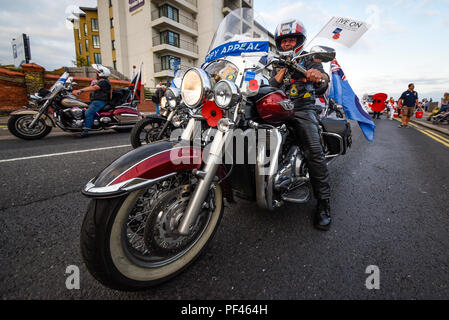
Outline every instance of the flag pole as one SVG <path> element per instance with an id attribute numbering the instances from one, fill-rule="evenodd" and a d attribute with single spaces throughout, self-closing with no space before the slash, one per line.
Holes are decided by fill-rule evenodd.
<path id="1" fill-rule="evenodd" d="M 323 30 L 332 22 L 335 17 L 332 17 L 317 34 L 313 37 L 311 41 L 310 41 L 306 44 L 305 48 L 312 43 Z"/>

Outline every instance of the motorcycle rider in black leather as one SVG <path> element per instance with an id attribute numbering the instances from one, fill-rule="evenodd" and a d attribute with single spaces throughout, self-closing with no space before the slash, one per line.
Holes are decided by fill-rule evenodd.
<path id="1" fill-rule="evenodd" d="M 296 71 L 290 78 L 286 79 L 287 68 L 282 68 L 274 71 L 275 76 L 270 79 L 270 85 L 284 90 L 294 103 L 295 119 L 289 124 L 294 128 L 296 137 L 299 141 L 304 151 L 310 178 L 315 198 L 319 201 L 314 216 L 314 226 L 320 230 L 328 231 L 331 223 L 329 199 L 330 195 L 329 174 L 320 136 L 318 115 L 320 107 L 315 105 L 315 95 L 324 93 L 328 87 L 329 77 L 324 70 L 321 63 L 309 56 L 305 58 L 301 64 L 307 71 L 306 76 Z M 289 20 L 280 24 L 276 29 L 275 38 L 277 49 L 280 55 L 285 56 L 290 59 L 304 53 L 303 49 L 306 39 L 306 31 L 302 23 L 296 20 Z"/>

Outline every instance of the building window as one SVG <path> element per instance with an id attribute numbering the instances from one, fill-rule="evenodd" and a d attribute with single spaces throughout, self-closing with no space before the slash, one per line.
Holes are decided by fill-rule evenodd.
<path id="1" fill-rule="evenodd" d="M 78 39 L 81 40 L 81 33 L 80 29 L 77 29 L 78 33 Z"/>
<path id="2" fill-rule="evenodd" d="M 179 41 L 179 34 L 167 30 L 160 33 L 161 39 L 161 43 L 164 44 L 169 44 L 173 46 L 179 47 L 180 46 Z"/>
<path id="3" fill-rule="evenodd" d="M 90 51 L 89 50 L 89 44 L 87 39 L 85 40 L 85 44 L 86 52 Z"/>
<path id="4" fill-rule="evenodd" d="M 114 28 L 113 19 L 114 18 L 110 18 L 110 28 Z"/>
<path id="5" fill-rule="evenodd" d="M 162 70 L 174 70 L 174 68 L 172 66 L 173 62 L 177 61 L 180 65 L 181 60 L 180 58 L 173 56 L 168 55 L 166 56 L 162 56 L 161 58 Z"/>
<path id="6" fill-rule="evenodd" d="M 84 35 L 87 36 L 88 34 L 88 29 L 87 24 L 84 24 Z"/>
<path id="7" fill-rule="evenodd" d="M 114 70 L 117 70 L 117 62 L 115 61 L 113 61 L 113 66 Z"/>
<path id="8" fill-rule="evenodd" d="M 92 18 L 91 21 L 92 30 L 93 32 L 97 32 L 99 31 L 98 24 L 98 19 Z"/>
<path id="9" fill-rule="evenodd" d="M 93 48 L 97 49 L 100 48 L 100 41 L 99 36 L 94 36 L 92 37 L 93 43 Z"/>
<path id="10" fill-rule="evenodd" d="M 99 53 L 94 53 L 94 57 L 96 65 L 97 64 L 101 64 L 101 54 Z"/>
<path id="11" fill-rule="evenodd" d="M 164 16 L 177 22 L 179 22 L 179 10 L 167 4 L 165 4 L 159 8 L 159 11 L 160 17 Z"/>
<path id="12" fill-rule="evenodd" d="M 88 56 L 86 57 L 87 61 L 87 66 L 90 66 L 90 56 Z"/>
<path id="13" fill-rule="evenodd" d="M 79 53 L 82 54 L 82 46 L 81 41 L 79 44 L 78 42 L 79 48 Z"/>
<path id="14" fill-rule="evenodd" d="M 112 45 L 112 50 L 115 50 L 115 40 L 113 40 L 111 41 Z"/>

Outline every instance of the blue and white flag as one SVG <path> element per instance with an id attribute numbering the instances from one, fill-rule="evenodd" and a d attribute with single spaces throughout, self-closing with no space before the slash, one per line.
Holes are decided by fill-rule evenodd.
<path id="1" fill-rule="evenodd" d="M 364 109 L 360 103 L 359 99 L 354 92 L 349 84 L 343 71 L 337 61 L 333 60 L 331 63 L 332 83 L 331 89 L 329 94 L 329 98 L 333 98 L 337 104 L 342 105 L 347 118 L 353 120 L 358 121 L 360 127 L 366 139 L 371 142 L 374 141 L 375 125 L 371 117 Z"/>

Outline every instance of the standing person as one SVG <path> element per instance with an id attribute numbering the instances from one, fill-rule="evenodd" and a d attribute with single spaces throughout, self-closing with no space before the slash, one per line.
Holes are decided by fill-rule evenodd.
<path id="1" fill-rule="evenodd" d="M 314 227 L 320 230 L 329 230 L 331 222 L 330 205 L 330 195 L 329 174 L 324 153 L 320 141 L 319 124 L 317 112 L 318 110 L 315 104 L 315 95 L 324 93 L 328 87 L 329 77 L 325 72 L 321 63 L 305 58 L 303 67 L 307 70 L 306 75 L 298 73 L 293 74 L 292 80 L 286 83 L 284 79 L 287 72 L 287 68 L 282 68 L 274 71 L 273 76 L 269 81 L 271 86 L 285 90 L 287 94 L 294 103 L 294 108 L 295 116 L 291 124 L 293 127 L 299 143 L 304 149 L 307 164 L 315 197 L 318 201 L 316 209 L 314 213 Z M 296 20 L 288 20 L 278 25 L 275 34 L 275 40 L 277 52 L 281 55 L 285 57 L 293 58 L 303 53 L 303 50 L 306 39 L 306 31 L 302 23 Z"/>
<path id="2" fill-rule="evenodd" d="M 402 105 L 403 105 L 402 112 L 402 122 L 399 128 L 406 127 L 408 127 L 408 123 L 410 122 L 410 119 L 413 114 L 415 110 L 415 108 L 418 104 L 418 93 L 413 89 L 415 88 L 413 83 L 410 83 L 407 91 L 403 92 L 399 100 L 400 100 Z"/>
<path id="3" fill-rule="evenodd" d="M 395 101 L 393 97 L 390 97 L 390 100 L 387 101 L 388 107 L 388 116 L 389 120 L 393 120 L 394 114 L 396 109 L 396 105 Z"/>
<path id="4" fill-rule="evenodd" d="M 87 137 L 90 129 L 91 131 L 94 120 L 95 114 L 105 107 L 108 102 L 109 102 L 111 93 L 111 85 L 108 78 L 111 74 L 109 69 L 99 64 L 95 64 L 91 66 L 95 69 L 97 78 L 97 82 L 92 82 L 91 86 L 84 88 L 80 90 L 74 90 L 72 93 L 76 96 L 83 92 L 91 92 L 91 101 L 89 106 L 85 114 L 85 118 L 83 130 L 80 134 L 76 135 L 77 137 L 82 138 Z"/>
<path id="5" fill-rule="evenodd" d="M 427 113 L 428 109 L 430 103 L 429 100 L 426 99 L 424 106 L 425 106 L 425 110 Z"/>
<path id="6" fill-rule="evenodd" d="M 163 86 L 160 84 L 155 88 L 157 88 L 155 92 L 152 97 L 152 101 L 154 102 L 156 109 L 156 114 L 160 114 L 160 103 L 161 99 L 164 94 Z"/>

